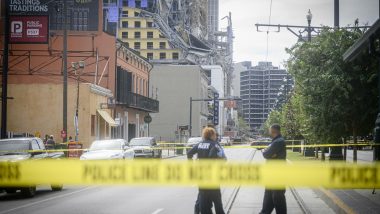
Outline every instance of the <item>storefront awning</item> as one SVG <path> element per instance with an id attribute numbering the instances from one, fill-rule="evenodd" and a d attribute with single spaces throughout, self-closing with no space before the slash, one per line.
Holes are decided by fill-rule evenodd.
<path id="1" fill-rule="evenodd" d="M 108 112 L 104 110 L 98 109 L 97 111 L 106 122 L 111 126 L 118 126 L 118 125 Z"/>

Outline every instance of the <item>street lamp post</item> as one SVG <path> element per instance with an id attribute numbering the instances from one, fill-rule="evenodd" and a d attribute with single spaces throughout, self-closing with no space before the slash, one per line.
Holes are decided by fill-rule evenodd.
<path id="1" fill-rule="evenodd" d="M 2 79 L 1 106 L 1 139 L 2 139 L 6 138 L 7 134 L 7 104 L 8 94 L 7 96 L 8 90 L 8 69 L 9 43 L 9 20 L 8 1 L 5 1 L 4 6 L 5 4 L 5 12 L 3 21 L 4 29 L 4 47 L 3 54 L 2 75 Z"/>
<path id="2" fill-rule="evenodd" d="M 64 13 L 63 20 L 63 69 L 63 130 L 66 134 L 67 132 L 67 97 L 68 83 L 67 64 L 67 30 L 68 10 L 67 6 L 68 2 L 69 1 L 65 0 L 63 2 L 63 15 Z M 67 135 L 63 138 L 63 142 L 67 142 Z"/>
<path id="3" fill-rule="evenodd" d="M 83 70 L 85 66 L 85 65 L 84 61 L 81 61 L 77 62 L 72 62 L 72 67 L 74 70 L 77 77 L 77 90 L 76 105 L 75 120 L 74 118 L 75 128 L 75 141 L 78 142 L 79 140 L 79 116 L 78 118 L 79 112 L 79 101 L 80 79 L 81 71 L 79 70 Z"/>
<path id="4" fill-rule="evenodd" d="M 311 34 L 312 30 L 311 26 L 312 14 L 309 8 L 308 14 L 306 16 L 308 23 L 307 31 L 308 35 L 308 40 L 310 43 L 311 39 Z"/>

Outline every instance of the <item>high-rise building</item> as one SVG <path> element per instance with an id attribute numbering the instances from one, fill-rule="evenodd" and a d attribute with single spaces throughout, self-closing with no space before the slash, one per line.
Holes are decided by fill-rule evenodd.
<path id="1" fill-rule="evenodd" d="M 189 0 L 184 1 L 176 0 L 169 2 L 165 0 L 124 0 L 120 1 L 114 0 L 103 0 L 104 8 L 104 19 L 106 20 L 105 31 L 114 34 L 127 45 L 131 48 L 139 52 L 141 56 L 148 58 L 150 63 L 183 64 L 197 64 L 208 59 L 207 57 L 211 50 L 205 42 L 205 38 L 208 32 L 207 27 L 207 2 L 199 0 L 193 2 Z"/>
<path id="2" fill-rule="evenodd" d="M 240 73 L 240 93 L 242 100 L 242 105 L 243 117 L 250 126 L 253 132 L 254 133 L 258 133 L 262 127 L 263 124 L 266 120 L 271 109 L 274 108 L 276 101 L 278 98 L 281 86 L 288 83 L 286 80 L 290 77 L 285 69 L 279 69 L 278 67 L 274 67 L 271 62 L 259 62 L 257 66 L 252 67 Z"/>

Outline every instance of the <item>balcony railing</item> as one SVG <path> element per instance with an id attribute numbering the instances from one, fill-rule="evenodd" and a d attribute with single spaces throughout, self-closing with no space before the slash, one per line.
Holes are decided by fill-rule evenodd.
<path id="1" fill-rule="evenodd" d="M 119 95 L 117 98 L 117 103 L 121 105 L 125 105 L 128 107 L 137 109 L 149 112 L 153 112 L 155 113 L 159 112 L 159 101 L 146 97 L 142 95 L 130 92 L 125 92 L 127 93 L 119 93 Z"/>

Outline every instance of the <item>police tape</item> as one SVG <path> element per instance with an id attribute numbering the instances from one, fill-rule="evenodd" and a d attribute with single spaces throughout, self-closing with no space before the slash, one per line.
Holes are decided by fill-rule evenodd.
<path id="1" fill-rule="evenodd" d="M 348 144 L 319 144 L 297 145 L 287 145 L 286 147 L 287 149 L 296 148 L 318 148 L 339 147 L 349 147 L 368 146 L 372 147 L 376 146 L 380 146 L 380 144 L 368 143 L 352 143 Z M 176 144 L 181 146 L 160 146 L 143 149 L 139 148 L 138 150 L 165 150 L 190 149 L 193 147 L 189 146 L 185 146 L 178 144 Z M 269 144 L 267 145 L 239 145 L 227 146 L 223 146 L 223 148 L 228 149 L 263 149 L 267 148 Z M 65 149 L 53 149 L 43 150 L 49 153 L 59 152 L 78 151 L 89 151 L 89 149 L 83 148 L 70 148 Z M 9 150 L 5 151 L 3 149 L 0 153 L 9 153 L 7 152 L 14 153 L 41 153 L 41 150 Z M 110 150 L 120 150 L 118 149 L 107 149 Z"/>
<path id="2" fill-rule="evenodd" d="M 212 188 L 222 186 L 235 186 L 239 185 L 248 186 L 265 186 L 271 188 L 282 188 L 287 186 L 304 187 L 349 188 L 380 188 L 380 164 L 358 164 L 336 163 L 290 163 L 280 162 L 258 163 L 249 163 L 216 161 L 179 161 L 137 160 L 121 161 L 117 160 L 101 161 L 55 160 L 38 160 L 34 161 L 6 162 L 0 162 L 0 186 L 28 186 L 38 184 L 92 185 L 123 185 L 146 186 L 192 186 L 197 185 L 203 188 Z"/>

